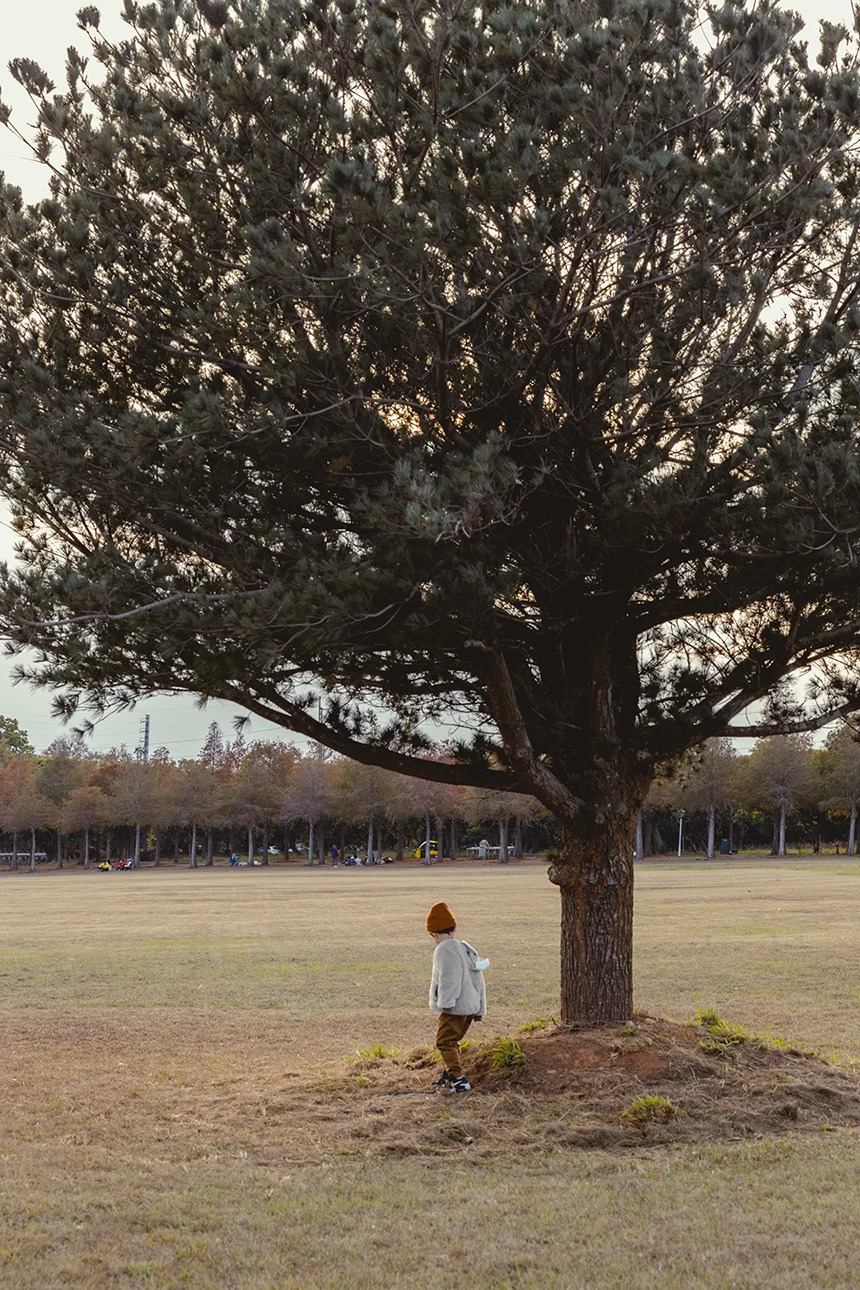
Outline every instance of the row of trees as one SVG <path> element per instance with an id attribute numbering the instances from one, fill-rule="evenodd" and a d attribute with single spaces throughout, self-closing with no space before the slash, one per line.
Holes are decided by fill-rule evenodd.
<path id="1" fill-rule="evenodd" d="M 163 747 L 147 758 L 122 748 L 94 757 L 80 737 L 56 739 L 39 757 L 15 723 L 0 717 L 0 829 L 7 835 L 12 869 L 28 851 L 31 868 L 50 831 L 59 867 L 74 856 L 85 865 L 125 853 L 139 866 L 142 855 L 160 862 L 165 841 L 172 843 L 174 860 L 187 853 L 190 865 L 212 864 L 215 851 L 247 848 L 249 862 L 258 849 L 267 865 L 271 838 L 278 827 L 285 854 L 300 846 L 309 864 L 325 862 L 331 842 L 379 856 L 387 846 L 398 859 L 420 843 L 428 857 L 432 839 L 441 855 L 456 855 L 461 844 L 497 829 L 499 861 L 523 854 L 523 825 L 536 845 L 558 844 L 553 822 L 535 800 L 520 794 L 420 780 L 314 750 L 303 757 L 294 746 L 276 742 L 225 741 L 215 722 L 197 758 L 174 762 Z M 772 854 L 784 856 L 788 829 L 793 821 L 816 847 L 827 824 L 855 855 L 860 804 L 860 743 L 853 729 L 843 724 L 830 733 L 823 747 L 814 749 L 807 734 L 761 738 L 749 755 L 740 755 L 730 740 L 716 739 L 654 783 L 640 817 L 636 846 L 639 857 L 670 849 L 675 840 L 666 832 L 684 811 L 689 843 L 713 857 L 718 823 L 733 846 L 749 835 L 759 840 L 772 827 Z"/>
<path id="2" fill-rule="evenodd" d="M 0 746 L 0 829 L 9 836 L 11 868 L 18 868 L 21 843 L 34 869 L 40 835 L 51 830 L 59 867 L 73 854 L 87 867 L 124 850 L 137 866 L 148 851 L 159 864 L 165 837 L 172 838 L 175 859 L 186 846 L 190 865 L 211 864 L 218 844 L 234 851 L 240 833 L 250 861 L 260 846 L 265 865 L 274 828 L 283 825 L 285 853 L 301 834 L 309 863 L 324 862 L 328 845 L 361 845 L 370 858 L 388 846 L 402 860 L 407 843 L 414 848 L 420 838 L 427 858 L 434 840 L 441 854 L 457 855 L 459 830 L 499 828 L 499 860 L 507 861 L 509 847 L 522 856 L 522 824 L 536 815 L 536 803 L 523 795 L 460 787 L 410 778 L 340 758 L 325 757 L 320 748 L 303 757 L 293 746 L 277 742 L 225 742 L 215 722 L 198 757 L 174 762 L 163 748 L 146 758 L 122 748 L 94 758 L 81 738 L 58 738 L 41 757 L 26 749 Z"/>
<path id="3" fill-rule="evenodd" d="M 744 831 L 768 818 L 772 828 L 772 854 L 785 855 L 788 826 L 794 821 L 802 826 L 817 851 L 822 831 L 828 821 L 837 830 L 836 836 L 846 838 L 847 854 L 857 854 L 857 815 L 860 808 L 860 744 L 856 732 L 845 724 L 830 732 L 823 747 L 813 748 L 809 735 L 799 734 L 760 739 L 749 755 L 740 756 L 730 741 L 718 738 L 703 746 L 686 764 L 676 769 L 672 777 L 657 779 L 652 786 L 637 830 L 637 850 L 640 855 L 661 848 L 660 823 L 683 810 L 701 826 L 701 838 L 689 833 L 710 858 L 714 853 L 717 821 L 722 823 L 732 846 Z"/>

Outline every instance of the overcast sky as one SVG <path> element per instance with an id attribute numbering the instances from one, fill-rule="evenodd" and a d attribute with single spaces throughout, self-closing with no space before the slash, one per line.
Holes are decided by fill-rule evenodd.
<path id="1" fill-rule="evenodd" d="M 59 86 L 63 84 L 65 51 L 72 44 L 85 52 L 89 42 L 77 27 L 76 15 L 84 0 L 0 0 L 0 38 L 3 42 L 0 63 L 0 91 L 3 101 L 13 107 L 14 121 L 25 135 L 33 114 L 30 103 L 8 73 L 7 64 L 13 57 L 30 57 L 39 63 Z M 138 742 L 143 713 L 151 714 L 151 746 L 166 745 L 175 757 L 194 756 L 201 746 L 210 722 L 217 719 L 227 733 L 232 733 L 232 719 L 240 710 L 227 704 L 212 703 L 201 713 L 190 696 L 160 696 L 141 703 L 135 712 L 121 714 L 102 722 L 90 744 L 97 751 L 122 742 L 133 748 Z M 37 749 L 43 749 L 63 728 L 50 718 L 50 696 L 10 685 L 6 660 L 0 659 L 0 714 L 16 718 L 28 732 Z M 47 190 L 43 169 L 29 157 L 26 147 L 0 128 L 0 167 L 9 181 L 19 184 L 28 198 L 36 200 Z M 851 6 L 846 0 L 803 0 L 788 6 L 800 12 L 813 27 L 822 18 L 852 26 Z M 99 6 L 102 15 L 101 30 L 109 37 L 120 36 L 126 28 L 120 16 L 121 0 L 107 0 Z M 295 737 L 255 718 L 246 733 L 248 739 L 279 736 L 289 740 Z M 0 513 L 0 558 L 9 553 L 11 534 Z M 810 30 L 810 43 L 816 38 Z"/>

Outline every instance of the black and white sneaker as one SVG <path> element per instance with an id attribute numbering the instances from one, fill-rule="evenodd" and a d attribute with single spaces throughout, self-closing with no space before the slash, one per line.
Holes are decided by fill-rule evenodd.
<path id="1" fill-rule="evenodd" d="M 450 1080 L 450 1091 L 454 1093 L 461 1093 L 471 1091 L 471 1085 L 465 1076 L 461 1076 Z"/>
<path id="2" fill-rule="evenodd" d="M 433 1082 L 432 1087 L 440 1091 L 447 1090 L 451 1087 L 453 1080 L 446 1068 L 443 1072 L 440 1078 Z"/>

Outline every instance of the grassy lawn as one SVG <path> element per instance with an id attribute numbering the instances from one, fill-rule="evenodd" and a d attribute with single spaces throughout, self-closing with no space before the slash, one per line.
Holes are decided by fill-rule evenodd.
<path id="1" fill-rule="evenodd" d="M 374 1043 L 407 1051 L 430 1043 L 434 1026 L 425 1002 L 432 944 L 422 928 L 428 905 L 445 898 L 459 916 L 461 934 L 491 958 L 485 1035 L 508 1034 L 557 1006 L 558 896 L 539 866 L 424 868 L 397 869 L 0 874 L 0 1033 L 3 1037 L 3 1097 L 0 1106 L 0 1283 L 4 1290 L 119 1287 L 328 1288 L 413 1287 L 439 1281 L 484 1290 L 520 1287 L 764 1288 L 847 1287 L 857 1284 L 859 1133 L 836 1124 L 766 1137 L 608 1150 L 572 1148 L 556 1123 L 569 1130 L 580 1112 L 573 1101 L 560 1116 L 513 1092 L 491 1099 L 403 1098 L 395 1115 L 348 1060 Z M 707 863 L 649 862 L 637 871 L 637 1007 L 681 1021 L 705 1006 L 749 1028 L 860 1062 L 860 922 L 856 914 L 860 864 L 846 860 L 740 860 Z"/>

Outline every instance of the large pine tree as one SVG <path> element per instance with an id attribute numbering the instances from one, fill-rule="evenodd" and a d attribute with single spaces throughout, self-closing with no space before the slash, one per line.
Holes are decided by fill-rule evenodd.
<path id="1" fill-rule="evenodd" d="M 62 94 L 26 59 L 12 65 L 39 109 L 37 152 L 55 171 L 50 199 L 30 207 L 8 186 L 0 198 L 0 466 L 20 531 L 23 562 L 3 575 L 0 614 L 10 640 L 42 651 L 26 674 L 59 690 L 61 709 L 115 704 L 162 687 L 228 699 L 357 759 L 438 780 L 531 792 L 559 817 L 563 839 L 550 873 L 562 892 L 562 1013 L 568 1023 L 625 1019 L 632 1009 L 633 822 L 656 765 L 705 738 L 730 734 L 753 703 L 763 715 L 745 733 L 809 729 L 858 706 L 858 274 L 860 95 L 852 36 L 825 23 L 818 62 L 810 62 L 795 16 L 769 0 L 700 8 L 688 0 L 547 0 L 465 5 L 455 0 L 125 0 L 129 39 L 118 45 L 101 38 L 96 8 L 80 11 L 92 57 L 71 53 Z M 449 763 L 423 759 L 419 727 L 449 713 L 472 732 Z M 803 696 L 786 688 L 793 675 L 806 677 Z"/>

